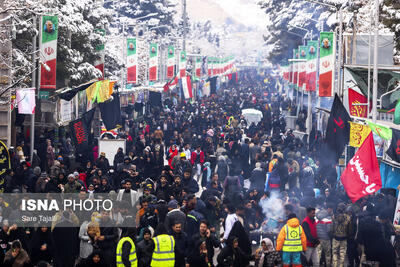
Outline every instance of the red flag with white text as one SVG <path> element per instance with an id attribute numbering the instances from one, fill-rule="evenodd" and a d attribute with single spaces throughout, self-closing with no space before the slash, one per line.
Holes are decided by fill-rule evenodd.
<path id="1" fill-rule="evenodd" d="M 372 133 L 370 133 L 354 156 L 349 162 L 345 170 L 341 176 L 341 181 L 347 194 L 353 203 L 363 197 L 374 193 L 382 188 L 382 182 L 380 174 L 380 169 L 375 150 L 374 142 Z"/>

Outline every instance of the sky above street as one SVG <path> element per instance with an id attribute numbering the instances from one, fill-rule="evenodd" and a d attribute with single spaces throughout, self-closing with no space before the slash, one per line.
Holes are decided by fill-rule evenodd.
<path id="1" fill-rule="evenodd" d="M 257 4 L 255 0 L 191 0 L 187 1 L 189 16 L 196 20 L 209 20 L 220 23 L 224 21 L 228 16 L 234 19 L 238 22 L 242 23 L 247 26 L 253 26 L 264 27 L 267 22 L 267 15 L 260 8 Z"/>

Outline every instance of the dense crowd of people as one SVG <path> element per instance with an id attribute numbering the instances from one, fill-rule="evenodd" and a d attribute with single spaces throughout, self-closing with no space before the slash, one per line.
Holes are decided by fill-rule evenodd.
<path id="1" fill-rule="evenodd" d="M 27 161 L 25 155 L 29 154 L 29 144 L 21 140 L 18 147 L 10 150 L 12 168 L 5 179 L 4 190 L 9 193 L 31 192 L 36 193 L 76 193 L 87 199 L 99 193 L 108 194 L 121 204 L 115 210 L 92 213 L 91 220 L 78 221 L 72 212 L 63 212 L 53 227 L 24 228 L 11 221 L 16 208 L 1 199 L 0 261 L 3 266 L 99 266 L 216 266 L 242 267 L 250 264 L 260 267 L 287 266 L 360 266 L 360 262 L 388 267 L 396 265 L 396 230 L 392 223 L 397 199 L 387 191 L 362 199 L 354 204 L 350 202 L 338 180 L 336 163 L 321 164 L 322 135 L 314 126 L 309 136 L 296 137 L 292 129 L 287 129 L 285 115 L 296 109 L 289 97 L 275 90 L 271 76 L 268 82 L 252 70 L 242 73 L 238 84 L 224 85 L 216 95 L 200 98 L 197 102 L 165 99 L 165 108 L 153 107 L 137 119 L 126 118 L 124 125 L 118 132 L 118 138 L 126 139 L 126 149 L 118 148 L 112 163 L 93 141 L 92 150 L 84 154 L 77 153 L 70 138 L 62 137 L 56 150 L 51 139 L 42 134 L 34 159 Z M 249 124 L 240 111 L 246 108 L 253 108 L 262 111 L 263 116 L 260 122 Z M 302 110 L 296 122 L 298 130 L 304 130 L 305 114 Z"/>

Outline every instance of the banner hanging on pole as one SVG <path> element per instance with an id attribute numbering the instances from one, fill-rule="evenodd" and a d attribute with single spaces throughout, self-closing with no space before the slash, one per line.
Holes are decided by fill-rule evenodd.
<path id="1" fill-rule="evenodd" d="M 101 71 L 102 75 L 100 79 L 101 80 L 105 79 L 104 78 L 104 70 L 105 56 L 105 52 L 104 50 L 105 46 L 103 42 L 96 46 L 96 49 L 97 57 L 94 63 L 95 68 L 99 69 Z M 104 37 L 106 33 L 104 29 L 96 29 L 101 35 L 102 36 Z"/>
<path id="2" fill-rule="evenodd" d="M 56 89 L 56 76 L 57 54 L 58 23 L 58 16 L 44 15 L 46 16 L 41 16 L 40 23 L 40 33 L 39 42 L 40 56 L 40 60 L 43 64 L 40 64 L 40 88 L 45 89 Z"/>
<path id="3" fill-rule="evenodd" d="M 200 78 L 201 76 L 202 59 L 201 57 L 196 57 L 195 68 L 195 74 L 196 78 Z"/>
<path id="4" fill-rule="evenodd" d="M 294 61 L 293 64 L 294 68 L 293 72 L 294 71 L 293 83 L 295 87 L 297 87 L 298 73 L 298 64 L 299 66 L 298 62 Z M 293 49 L 293 57 L 294 59 L 298 59 L 298 49 Z"/>
<path id="5" fill-rule="evenodd" d="M 306 85 L 307 83 L 306 90 L 309 91 L 316 91 L 316 84 L 317 64 L 317 53 L 318 41 L 308 41 L 307 44 L 307 52 L 306 73 Z"/>
<path id="6" fill-rule="evenodd" d="M 302 88 L 304 83 L 306 83 L 306 63 L 305 61 L 303 62 L 299 62 L 299 68 L 298 73 L 299 71 L 298 84 L 299 88 Z M 299 46 L 298 52 L 299 54 L 299 59 L 306 60 L 307 54 L 307 46 Z"/>
<path id="7" fill-rule="evenodd" d="M 174 46 L 168 46 L 167 66 L 167 78 L 170 79 L 174 77 L 175 73 L 174 74 L 175 62 L 175 51 Z"/>
<path id="8" fill-rule="evenodd" d="M 35 97 L 35 93 L 36 89 L 34 88 L 21 88 L 17 90 L 16 91 L 16 101 L 18 109 L 18 113 L 21 114 L 29 114 L 31 115 L 35 113 L 35 108 L 36 104 Z"/>
<path id="9" fill-rule="evenodd" d="M 331 97 L 334 86 L 335 64 L 335 36 L 333 32 L 320 32 L 320 61 L 319 68 L 320 72 L 319 75 L 319 97 Z"/>
<path id="10" fill-rule="evenodd" d="M 185 77 L 186 75 L 186 66 L 187 60 L 186 53 L 185 51 L 181 51 L 179 57 L 179 67 L 180 77 Z"/>
<path id="11" fill-rule="evenodd" d="M 149 59 L 149 81 L 157 81 L 158 79 L 158 46 L 156 43 L 152 43 L 150 44 Z"/>
<path id="12" fill-rule="evenodd" d="M 137 42 L 136 38 L 127 38 L 127 61 L 126 59 L 127 65 L 127 83 L 130 84 L 136 84 L 138 81 L 138 65 Z"/>

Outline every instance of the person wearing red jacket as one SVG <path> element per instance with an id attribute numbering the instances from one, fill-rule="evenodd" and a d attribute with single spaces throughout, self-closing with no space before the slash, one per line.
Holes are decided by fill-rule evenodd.
<path id="1" fill-rule="evenodd" d="M 175 144 L 171 145 L 171 146 L 168 151 L 167 157 L 168 159 L 168 163 L 172 170 L 174 169 L 174 165 L 173 167 L 172 162 L 174 158 L 174 157 L 178 155 L 178 151 L 179 152 L 177 147 L 176 144 Z"/>
<path id="2" fill-rule="evenodd" d="M 317 251 L 317 247 L 319 244 L 319 242 L 317 234 L 317 223 L 315 219 L 316 212 L 315 208 L 311 207 L 307 207 L 307 214 L 306 218 L 302 221 L 302 226 L 306 235 L 307 241 L 307 249 L 305 255 L 308 262 L 312 261 L 314 267 L 319 267 L 319 259 Z"/>
<path id="3" fill-rule="evenodd" d="M 201 152 L 201 147 L 202 146 L 198 145 L 196 146 L 196 150 L 191 153 L 191 162 L 192 166 L 196 168 L 196 172 L 197 180 L 199 179 L 201 174 L 202 166 L 204 164 L 205 160 L 204 152 L 202 150 Z"/>

